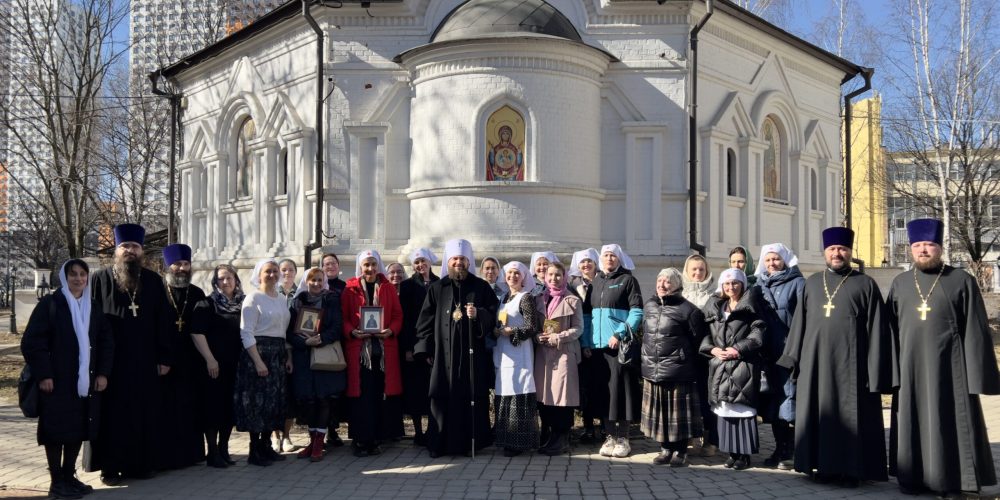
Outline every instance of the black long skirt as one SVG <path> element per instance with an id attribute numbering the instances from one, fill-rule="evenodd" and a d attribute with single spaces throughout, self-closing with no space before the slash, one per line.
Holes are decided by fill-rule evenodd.
<path id="1" fill-rule="evenodd" d="M 535 393 L 494 397 L 495 423 L 495 446 L 513 450 L 524 451 L 534 448 L 538 445 L 539 434 L 537 422 L 535 415 L 537 405 Z"/>
<path id="2" fill-rule="evenodd" d="M 740 417 L 718 417 L 719 445 L 720 450 L 727 453 L 744 454 L 754 454 L 759 452 L 759 440 L 756 417 L 738 418 Z"/>
<path id="3" fill-rule="evenodd" d="M 384 395 L 385 381 L 384 372 L 369 369 L 361 365 L 360 370 L 360 397 L 348 398 L 350 402 L 350 417 L 349 436 L 358 444 L 368 446 L 385 440 L 397 438 L 403 435 L 402 414 L 402 399 L 398 396 L 388 396 Z M 372 364 L 377 366 L 378 360 L 373 358 Z"/>
<path id="4" fill-rule="evenodd" d="M 284 428 L 286 402 L 285 371 L 286 352 L 284 338 L 256 337 L 256 346 L 261 359 L 268 369 L 268 374 L 265 378 L 258 375 L 252 359 L 245 349 L 241 356 L 237 372 L 234 396 L 234 411 L 237 430 L 241 432 L 257 432 L 264 433 Z"/>

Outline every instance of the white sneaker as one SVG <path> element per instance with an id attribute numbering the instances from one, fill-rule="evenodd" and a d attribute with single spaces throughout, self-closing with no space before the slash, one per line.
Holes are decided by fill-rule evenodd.
<path id="1" fill-rule="evenodd" d="M 280 438 L 276 438 L 272 436 L 271 439 L 271 446 L 274 451 L 278 453 L 281 453 L 281 440 Z"/>
<path id="2" fill-rule="evenodd" d="M 609 435 L 605 441 L 600 449 L 599 454 L 606 457 L 611 457 L 615 448 L 616 441 L 614 437 Z"/>
<path id="3" fill-rule="evenodd" d="M 286 438 L 282 439 L 281 444 L 283 452 L 287 453 L 288 452 L 293 452 L 298 450 L 303 447 L 296 445 L 291 442 L 290 438 L 286 437 Z"/>
<path id="4" fill-rule="evenodd" d="M 631 450 L 630 445 L 628 439 L 623 437 L 624 438 L 618 438 L 611 455 L 616 458 L 624 458 L 629 456 Z"/>

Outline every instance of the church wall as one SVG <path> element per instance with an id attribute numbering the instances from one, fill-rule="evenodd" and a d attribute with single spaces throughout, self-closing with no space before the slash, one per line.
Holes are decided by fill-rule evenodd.
<path id="1" fill-rule="evenodd" d="M 527 253 L 545 247 L 566 254 L 582 247 L 617 241 L 651 269 L 687 253 L 687 37 L 691 19 L 678 4 L 648 7 L 657 15 L 632 16 L 638 6 L 573 0 L 552 1 L 572 20 L 586 43 L 606 50 L 620 61 L 600 67 L 596 51 L 563 43 L 481 44 L 461 55 L 444 51 L 415 69 L 391 62 L 397 54 L 427 43 L 434 28 L 460 0 L 406 0 L 412 17 L 381 18 L 345 17 L 331 9 L 316 9 L 321 23 L 341 26 L 329 31 L 326 68 L 336 81 L 325 109 L 325 228 L 330 235 L 325 248 L 348 256 L 365 247 L 379 247 L 389 262 L 416 245 L 438 247 L 447 239 L 461 235 L 475 242 L 478 254 L 526 258 Z M 736 244 L 748 244 L 755 253 L 761 244 L 783 240 L 797 250 L 805 266 L 819 264 L 818 231 L 839 221 L 839 79 L 837 71 L 720 13 L 712 18 L 702 33 L 699 82 L 699 237 L 717 262 Z M 182 86 L 188 103 L 184 118 L 184 141 L 190 146 L 206 126 L 213 146 L 187 160 L 192 173 L 204 168 L 207 176 L 221 176 L 231 164 L 223 138 L 235 101 L 243 99 L 262 128 L 282 95 L 295 114 L 270 147 L 278 149 L 290 143 L 279 136 L 303 129 L 297 186 L 289 186 L 288 207 L 244 207 L 221 196 L 224 179 L 213 180 L 204 201 L 182 208 L 181 233 L 197 239 L 196 256 L 247 265 L 275 248 L 260 235 L 298 233 L 298 240 L 280 251 L 301 259 L 301 244 L 312 237 L 315 194 L 312 190 L 315 81 L 314 37 L 303 23 L 290 21 L 184 73 Z M 504 103 L 522 112 L 527 125 L 526 182 L 506 184 L 484 181 L 483 117 Z M 799 155 L 787 150 L 788 206 L 762 203 L 761 166 L 765 146 L 759 138 L 760 119 L 770 113 L 780 117 L 796 140 Z M 741 176 L 737 195 L 726 194 L 725 151 L 734 150 Z M 821 209 L 809 208 L 809 172 L 814 168 L 820 181 Z M 268 149 L 261 162 L 273 162 L 274 152 Z M 275 218 L 267 229 L 260 216 Z"/>

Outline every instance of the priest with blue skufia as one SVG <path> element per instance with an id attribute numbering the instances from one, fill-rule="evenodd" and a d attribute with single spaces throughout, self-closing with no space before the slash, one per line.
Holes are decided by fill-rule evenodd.
<path id="1" fill-rule="evenodd" d="M 934 219 L 917 219 L 907 224 L 913 268 L 894 278 L 887 301 L 890 323 L 898 345 L 895 362 L 898 367 L 898 390 L 892 401 L 889 465 L 889 473 L 896 476 L 903 493 L 914 494 L 929 490 L 945 496 L 977 491 L 982 487 L 996 484 L 996 474 L 979 395 L 1000 394 L 1000 379 L 983 298 L 975 278 L 969 273 L 942 263 L 943 223 Z"/>
<path id="2" fill-rule="evenodd" d="M 827 268 L 806 279 L 800 304 L 794 313 L 783 354 L 777 363 L 789 369 L 796 384 L 794 470 L 810 474 L 815 481 L 853 487 L 866 480 L 887 481 L 886 451 L 880 393 L 889 393 L 892 388 L 892 338 L 886 324 L 885 308 L 879 287 L 872 278 L 852 268 L 854 232 L 846 227 L 832 227 L 823 231 L 824 258 Z"/>
<path id="3" fill-rule="evenodd" d="M 137 224 L 121 224 L 114 227 L 115 246 L 113 266 L 94 273 L 91 286 L 96 309 L 98 304 L 111 326 L 115 347 L 113 366 L 102 406 L 101 427 L 98 440 L 93 445 L 93 453 L 87 470 L 101 470 L 101 479 L 105 484 L 116 485 L 126 478 L 142 479 L 151 477 L 159 464 L 157 458 L 158 435 L 162 426 L 160 378 L 168 374 L 173 363 L 168 328 L 173 327 L 167 316 L 168 301 L 161 276 L 142 266 L 145 229 Z"/>

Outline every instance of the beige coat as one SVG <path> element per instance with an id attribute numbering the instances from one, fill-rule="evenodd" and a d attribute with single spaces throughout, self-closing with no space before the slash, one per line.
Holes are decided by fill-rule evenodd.
<path id="1" fill-rule="evenodd" d="M 566 296 L 558 306 L 552 317 L 546 318 L 545 313 L 546 309 L 544 295 L 537 297 L 537 305 L 541 318 L 557 320 L 559 324 L 557 345 L 546 345 L 535 343 L 535 353 L 534 373 L 537 401 L 547 405 L 566 407 L 575 407 L 580 405 L 578 364 L 582 361 L 582 356 L 579 338 L 583 332 L 582 301 L 577 297 L 571 294 Z"/>

